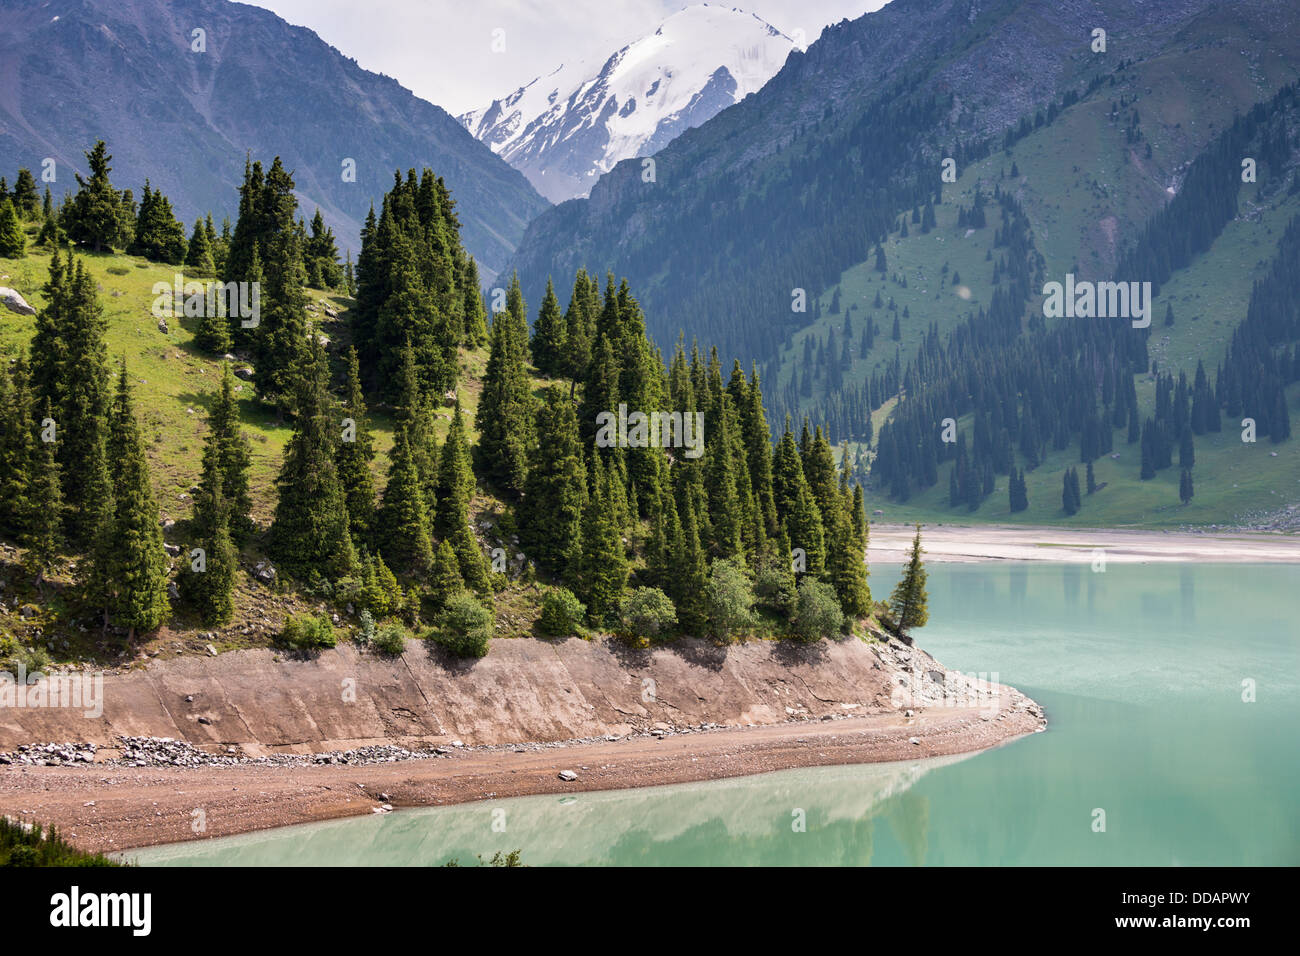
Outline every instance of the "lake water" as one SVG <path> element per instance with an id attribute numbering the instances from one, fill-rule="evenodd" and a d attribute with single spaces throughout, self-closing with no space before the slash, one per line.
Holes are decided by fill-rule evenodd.
<path id="1" fill-rule="evenodd" d="M 929 582 L 931 624 L 918 633 L 919 642 L 952 670 L 995 673 L 1043 704 L 1049 730 L 981 754 L 940 760 L 800 770 L 698 784 L 590 794 L 520 798 L 351 819 L 127 853 L 144 865 L 432 865 L 518 848 L 531 865 L 920 864 L 1298 865 L 1300 855 L 1300 566 L 1111 565 L 1101 574 L 1086 565 L 1029 564 L 931 565 Z M 900 569 L 876 566 L 871 581 L 877 596 L 888 594 Z"/>

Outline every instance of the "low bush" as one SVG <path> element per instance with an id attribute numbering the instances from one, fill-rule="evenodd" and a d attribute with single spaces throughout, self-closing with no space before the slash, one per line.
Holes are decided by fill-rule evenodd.
<path id="1" fill-rule="evenodd" d="M 670 598 L 661 589 L 646 587 L 637 587 L 623 599 L 620 611 L 623 628 L 627 634 L 645 643 L 669 631 L 677 622 L 676 609 Z"/>
<path id="2" fill-rule="evenodd" d="M 298 650 L 309 650 L 321 648 L 331 648 L 336 646 L 336 638 L 331 620 L 328 614 L 322 613 L 316 616 L 304 615 L 293 615 L 288 618 L 279 636 L 280 641 Z"/>
<path id="3" fill-rule="evenodd" d="M 374 647 L 381 652 L 393 656 L 399 655 L 404 652 L 407 640 L 413 637 L 411 631 L 404 625 L 395 621 L 385 623 L 379 628 L 374 639 Z"/>
<path id="4" fill-rule="evenodd" d="M 543 599 L 541 612 L 537 624 L 538 631 L 546 636 L 563 637 L 583 634 L 582 624 L 586 611 L 586 606 L 568 589 L 558 587 L 549 589 Z"/>
<path id="5" fill-rule="evenodd" d="M 492 611 L 485 607 L 467 590 L 450 597 L 439 616 L 438 625 L 426 635 L 458 657 L 471 658 L 481 658 L 488 653 L 494 618 Z"/>
<path id="6" fill-rule="evenodd" d="M 808 577 L 799 585 L 797 609 L 791 627 L 792 636 L 803 643 L 813 643 L 822 638 L 843 633 L 845 619 L 834 588 L 828 584 Z"/>

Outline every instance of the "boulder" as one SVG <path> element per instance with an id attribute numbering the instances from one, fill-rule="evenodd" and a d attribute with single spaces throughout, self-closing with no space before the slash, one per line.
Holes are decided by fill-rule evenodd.
<path id="1" fill-rule="evenodd" d="M 0 286 L 0 301 L 9 311 L 21 315 L 35 315 L 36 311 L 16 290 Z"/>

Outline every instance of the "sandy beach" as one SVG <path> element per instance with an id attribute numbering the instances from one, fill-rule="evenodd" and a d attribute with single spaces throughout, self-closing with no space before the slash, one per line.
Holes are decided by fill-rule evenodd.
<path id="1" fill-rule="evenodd" d="M 922 525 L 922 542 L 927 561 L 971 562 L 986 561 L 1039 561 L 1092 563 L 1101 550 L 1107 562 L 1122 563 L 1175 562 L 1192 561 L 1206 563 L 1300 563 L 1300 536 L 1280 533 L 1244 532 L 1218 534 L 1129 530 L 1073 529 L 988 525 L 984 526 Z M 914 533 L 914 525 L 871 525 L 868 562 L 893 563 L 905 561 Z"/>

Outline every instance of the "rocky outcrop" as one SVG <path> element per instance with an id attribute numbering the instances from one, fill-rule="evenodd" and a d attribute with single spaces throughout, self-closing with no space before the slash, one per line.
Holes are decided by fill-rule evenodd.
<path id="1" fill-rule="evenodd" d="M 36 314 L 35 308 L 30 305 L 19 292 L 11 288 L 0 286 L 0 304 L 15 314 L 31 316 Z"/>

